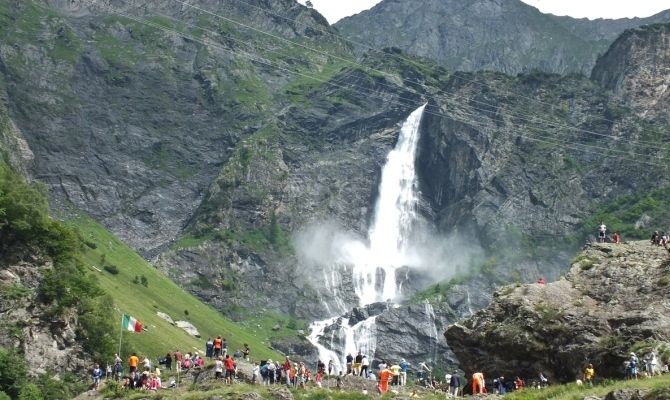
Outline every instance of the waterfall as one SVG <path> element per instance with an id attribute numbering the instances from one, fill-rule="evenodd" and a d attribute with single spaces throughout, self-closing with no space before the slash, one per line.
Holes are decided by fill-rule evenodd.
<path id="1" fill-rule="evenodd" d="M 355 249 L 359 254 L 353 268 L 355 290 L 361 305 L 395 299 L 398 295 L 395 274 L 396 269 L 408 264 L 407 244 L 408 235 L 416 218 L 416 206 L 418 202 L 415 168 L 415 157 L 419 136 L 419 128 L 425 105 L 412 112 L 403 125 L 395 148 L 388 154 L 386 163 L 382 171 L 374 217 L 368 233 L 369 247 L 365 249 Z"/>
<path id="2" fill-rule="evenodd" d="M 417 218 L 418 191 L 415 169 L 415 158 L 419 135 L 420 123 L 426 104 L 413 111 L 402 125 L 396 146 L 388 155 L 382 171 L 375 211 L 368 233 L 369 245 L 352 240 L 342 250 L 353 262 L 352 270 L 354 289 L 361 306 L 389 300 L 396 300 L 401 293 L 396 281 L 396 270 L 401 267 L 413 264 L 408 249 L 408 237 Z M 348 318 L 333 318 L 315 322 L 310 326 L 311 332 L 308 339 L 318 349 L 320 359 L 327 364 L 329 360 L 333 360 L 336 371 L 344 371 L 344 357 L 349 353 L 355 355 L 359 350 L 372 361 L 376 348 L 375 315 L 350 327 Z M 328 348 L 323 344 L 326 328 L 331 329 L 331 336 Z M 337 279 L 334 275 L 326 278 L 327 285 L 335 288 Z M 335 323 L 340 323 L 336 334 L 331 328 Z M 334 339 L 335 334 L 343 339 L 344 345 Z M 339 357 L 332 349 L 339 350 Z"/>
<path id="3" fill-rule="evenodd" d="M 430 337 L 430 346 L 429 353 L 432 361 L 436 360 L 437 347 L 438 337 L 438 333 L 435 321 L 436 317 L 433 307 L 427 299 L 424 302 L 425 309 L 425 313 L 427 318 L 430 329 L 428 333 Z"/>

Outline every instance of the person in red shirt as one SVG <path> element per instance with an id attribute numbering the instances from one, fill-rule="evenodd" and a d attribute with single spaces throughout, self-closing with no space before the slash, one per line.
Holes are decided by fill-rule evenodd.
<path id="1" fill-rule="evenodd" d="M 235 375 L 235 364 L 233 359 L 228 355 L 226 355 L 224 361 L 224 365 L 226 369 L 225 381 L 229 384 L 233 384 L 233 379 Z"/>
<path id="2" fill-rule="evenodd" d="M 176 364 L 176 370 L 178 373 L 181 372 L 182 366 L 183 357 L 181 352 L 178 350 L 174 352 L 174 357 Z"/>
<path id="3" fill-rule="evenodd" d="M 546 283 L 544 278 L 542 277 L 539 278 L 537 283 L 541 285 L 545 285 L 545 283 Z"/>
<path id="4" fill-rule="evenodd" d="M 614 232 L 612 236 L 612 242 L 617 244 L 620 243 L 620 234 L 619 236 L 618 232 Z"/>

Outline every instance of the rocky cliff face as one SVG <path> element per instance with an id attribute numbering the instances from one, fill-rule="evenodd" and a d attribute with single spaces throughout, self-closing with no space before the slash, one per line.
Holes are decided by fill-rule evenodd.
<path id="1" fill-rule="evenodd" d="M 450 347 L 456 354 L 464 371 L 483 370 L 491 376 L 535 376 L 538 371 L 544 371 L 560 381 L 569 381 L 579 377 L 586 363 L 592 363 L 600 377 L 621 377 L 624 373 L 623 363 L 631 350 L 645 353 L 651 351 L 664 352 L 670 340 L 670 320 L 666 311 L 668 291 L 667 269 L 669 265 L 667 251 L 646 241 L 621 244 L 596 244 L 589 246 L 573 260 L 570 271 L 560 279 L 545 285 L 535 284 L 508 286 L 495 293 L 492 304 L 465 321 L 451 325 L 444 334 Z"/>
<path id="2" fill-rule="evenodd" d="M 148 254 L 177 235 L 196 209 L 206 190 L 237 143 L 261 125 L 268 114 L 272 87 L 262 82 L 282 82 L 286 79 L 238 54 L 256 46 L 258 39 L 249 40 L 250 31 L 176 2 L 126 2 L 110 4 L 96 1 L 52 2 L 50 7 L 35 1 L 9 3 L 0 6 L 0 38 L 0 91 L 13 123 L 25 136 L 37 158 L 29 171 L 48 186 L 55 200 L 68 203 L 88 212 L 137 249 Z M 292 1 L 273 2 L 276 11 L 301 20 L 302 25 L 278 24 L 266 13 L 234 7 L 228 3 L 201 1 L 193 6 L 219 13 L 232 9 L 229 18 L 245 15 L 245 21 L 287 38 L 317 36 L 327 27 L 322 17 Z M 193 40 L 167 34 L 156 26 L 184 30 Z M 212 39 L 224 44 L 209 48 L 196 41 Z M 126 18 L 122 15 L 152 18 L 149 25 Z M 234 32 L 238 35 L 226 40 L 221 38 Z"/>
<path id="3" fill-rule="evenodd" d="M 642 115 L 659 115 L 659 117 L 668 118 L 668 106 L 670 104 L 670 24 L 657 24 L 627 31 L 617 39 L 607 52 L 599 58 L 591 77 L 604 87 L 612 91 Z"/>
<path id="4" fill-rule="evenodd" d="M 407 0 L 385 0 L 368 10 L 342 20 L 335 24 L 338 30 L 349 39 L 377 49 L 388 47 L 397 47 L 407 53 L 438 61 L 442 65 L 459 70 L 493 70 L 512 74 L 534 70 L 557 73 L 578 72 L 588 75 L 599 53 L 604 52 L 612 41 L 626 29 L 656 22 L 667 22 L 670 18 L 670 10 L 642 19 L 600 20 L 593 21 L 542 14 L 535 8 L 516 0 L 432 0 L 419 3 Z"/>
<path id="5" fill-rule="evenodd" d="M 18 348 L 24 356 L 31 374 L 36 375 L 51 372 L 58 374 L 71 372 L 80 373 L 87 370 L 92 364 L 92 359 L 83 349 L 77 339 L 78 317 L 75 310 L 61 317 L 53 318 L 44 312 L 45 305 L 38 299 L 38 290 L 45 272 L 53 268 L 50 262 L 34 258 L 28 261 L 7 262 L 4 258 L 0 263 L 0 312 L 0 346 L 7 349 Z"/>

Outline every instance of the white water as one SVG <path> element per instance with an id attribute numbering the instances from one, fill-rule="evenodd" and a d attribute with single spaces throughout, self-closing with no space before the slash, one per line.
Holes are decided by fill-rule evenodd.
<path id="1" fill-rule="evenodd" d="M 388 155 L 382 171 L 378 197 L 372 222 L 368 233 L 369 245 L 356 241 L 350 241 L 341 249 L 348 259 L 353 261 L 353 276 L 354 290 L 361 306 L 383 301 L 396 300 L 402 294 L 396 282 L 396 269 L 408 265 L 414 265 L 408 246 L 408 236 L 417 218 L 417 209 L 418 198 L 415 168 L 415 158 L 419 134 L 419 128 L 425 105 L 411 113 L 401 128 L 396 146 Z M 326 363 L 332 359 L 338 372 L 343 370 L 344 357 L 349 353 L 355 355 L 359 350 L 372 361 L 376 349 L 375 316 L 350 327 L 347 319 L 343 319 L 338 333 L 338 337 L 344 337 L 344 346 L 337 346 L 332 335 L 328 348 L 318 342 L 324 334 L 326 327 L 336 322 L 337 318 L 314 322 L 311 326 L 310 342 L 317 347 L 320 359 Z M 335 286 L 337 279 L 333 275 L 324 277 L 327 284 Z M 330 349 L 341 349 L 343 353 L 339 355 Z"/>
<path id="2" fill-rule="evenodd" d="M 436 317 L 434 310 L 432 306 L 427 299 L 424 302 L 425 307 L 425 311 L 428 321 L 431 328 L 428 333 L 431 339 L 430 344 L 429 354 L 431 355 L 433 361 L 436 359 L 437 346 L 436 346 L 438 339 L 438 333 L 435 321 Z"/>
<path id="3" fill-rule="evenodd" d="M 419 128 L 425 105 L 412 112 L 403 125 L 396 146 L 387 156 L 387 161 L 382 170 L 379 194 L 372 223 L 368 233 L 370 247 L 360 246 L 351 249 L 356 255 L 353 269 L 354 279 L 354 288 L 361 305 L 382 301 L 393 300 L 399 295 L 395 277 L 395 270 L 412 262 L 408 251 L 407 242 L 408 235 L 416 218 L 416 208 L 418 201 L 415 168 L 415 156 L 419 135 Z"/>

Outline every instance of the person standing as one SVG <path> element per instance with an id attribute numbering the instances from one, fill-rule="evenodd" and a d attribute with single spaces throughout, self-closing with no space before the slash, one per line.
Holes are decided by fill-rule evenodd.
<path id="1" fill-rule="evenodd" d="M 378 390 L 381 395 L 384 395 L 388 390 L 388 386 L 389 382 L 392 378 L 393 374 L 391 370 L 387 368 L 385 368 L 379 373 L 379 377 Z"/>
<path id="2" fill-rule="evenodd" d="M 369 378 L 369 361 L 366 355 L 363 355 L 361 367 L 361 376 L 364 376 L 366 379 Z"/>
<path id="3" fill-rule="evenodd" d="M 114 379 L 118 382 L 120 379 L 122 375 L 123 371 L 122 360 L 117 353 L 114 356 Z"/>
<path id="4" fill-rule="evenodd" d="M 100 368 L 99 364 L 95 364 L 95 365 L 92 371 L 93 385 L 93 390 L 97 391 L 99 388 L 100 380 L 102 376 L 103 373 L 101 368 Z"/>
<path id="5" fill-rule="evenodd" d="M 224 361 L 224 364 L 226 371 L 225 379 L 227 384 L 232 384 L 235 376 L 235 364 L 233 358 L 226 354 Z"/>
<path id="6" fill-rule="evenodd" d="M 451 375 L 450 382 L 449 380 L 450 393 L 453 397 L 457 397 L 458 396 L 461 383 L 459 375 L 454 371 Z"/>
<path id="7" fill-rule="evenodd" d="M 352 367 L 353 361 L 354 359 L 350 352 L 346 357 L 346 368 L 347 372 L 346 373 L 347 375 L 352 374 Z"/>
<path id="8" fill-rule="evenodd" d="M 600 243 L 604 243 L 606 238 L 606 226 L 603 221 L 601 224 L 599 227 L 599 241 Z"/>
<path id="9" fill-rule="evenodd" d="M 362 359 L 363 357 L 361 352 L 360 350 L 354 360 L 354 362 L 352 366 L 353 374 L 357 376 L 360 376 L 362 363 Z"/>
<path id="10" fill-rule="evenodd" d="M 223 374 L 224 364 L 221 356 L 219 356 L 215 362 L 215 379 L 217 380 L 222 378 Z"/>
<path id="11" fill-rule="evenodd" d="M 166 354 L 165 361 L 165 366 L 167 370 L 172 370 L 172 356 L 169 352 Z"/>
<path id="12" fill-rule="evenodd" d="M 131 373 L 133 373 L 137 371 L 137 368 L 139 363 L 139 359 L 136 354 L 137 353 L 132 353 L 132 354 L 129 358 L 128 363 L 129 361 L 129 369 Z"/>
<path id="13" fill-rule="evenodd" d="M 595 371 L 593 365 L 589 363 L 584 372 L 584 382 L 593 385 L 593 380 L 595 375 Z"/>
<path id="14" fill-rule="evenodd" d="M 174 358 L 176 366 L 176 372 L 179 374 L 181 372 L 182 366 L 183 357 L 182 353 L 178 350 L 174 352 Z"/>
<path id="15" fill-rule="evenodd" d="M 401 369 L 400 372 L 400 382 L 401 386 L 405 386 L 407 381 L 407 373 L 410 366 L 410 362 L 409 364 L 404 357 L 399 365 Z"/>
<path id="16" fill-rule="evenodd" d="M 328 363 L 328 374 L 330 377 L 334 371 L 334 362 L 331 358 Z"/>
<path id="17" fill-rule="evenodd" d="M 473 395 L 479 394 L 483 394 L 484 393 L 485 381 L 483 373 L 479 372 L 474 372 L 472 378 L 472 391 Z"/>
<path id="18" fill-rule="evenodd" d="M 218 359 L 222 354 L 222 340 L 221 336 L 218 336 L 218 337 L 214 339 L 213 344 L 214 353 L 214 357 Z"/>
<path id="19" fill-rule="evenodd" d="M 250 361 L 250 348 L 248 344 L 246 343 L 244 343 L 244 347 L 242 352 L 243 354 L 244 359 L 248 362 Z"/>
<path id="20" fill-rule="evenodd" d="M 211 360 L 214 354 L 214 343 L 210 336 L 207 341 L 206 344 L 206 357 L 210 360 Z"/>

